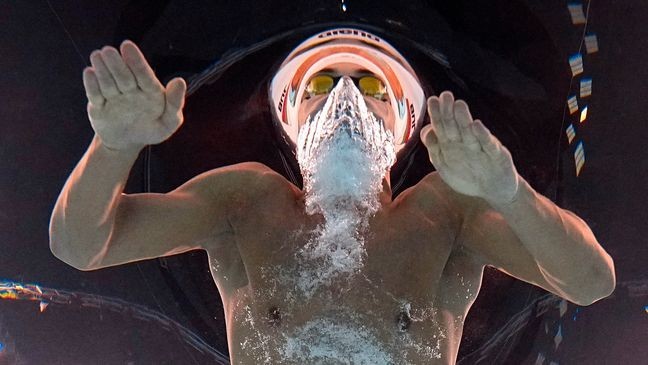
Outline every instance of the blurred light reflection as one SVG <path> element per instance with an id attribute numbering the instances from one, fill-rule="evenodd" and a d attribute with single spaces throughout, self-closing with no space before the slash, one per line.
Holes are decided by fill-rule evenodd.
<path id="1" fill-rule="evenodd" d="M 578 106 L 577 99 L 575 95 L 572 96 L 568 98 L 568 106 L 571 114 L 576 113 L 574 112 L 578 111 Z"/>
<path id="2" fill-rule="evenodd" d="M 592 91 L 592 79 L 590 78 L 582 78 L 580 82 L 580 97 L 583 98 L 588 97 L 591 95 Z"/>
<path id="3" fill-rule="evenodd" d="M 584 72 L 583 66 L 583 62 L 581 53 L 577 53 L 569 57 L 569 63 L 571 68 L 572 74 L 572 76 L 576 76 Z"/>
<path id="4" fill-rule="evenodd" d="M 583 143 L 581 140 L 578 144 L 574 153 L 574 157 L 576 165 L 576 176 L 579 176 L 581 170 L 585 162 L 585 154 L 584 150 Z"/>
<path id="5" fill-rule="evenodd" d="M 573 2 L 568 4 L 568 8 L 571 16 L 572 22 L 575 25 L 586 24 L 586 19 L 583 8 L 583 4 L 581 3 L 577 3 Z"/>
<path id="6" fill-rule="evenodd" d="M 590 34 L 585 37 L 585 44 L 587 51 L 588 54 L 596 53 L 599 50 L 597 36 L 594 34 Z"/>
<path id="7" fill-rule="evenodd" d="M 568 136 L 569 143 L 570 145 L 575 137 L 575 131 L 572 123 L 567 127 L 566 132 L 567 136 Z"/>
<path id="8" fill-rule="evenodd" d="M 40 312 L 44 311 L 50 303 L 96 308 L 126 315 L 142 320 L 155 322 L 165 330 L 177 336 L 189 345 L 201 353 L 211 355 L 218 364 L 229 364 L 228 357 L 209 345 L 201 338 L 179 323 L 164 315 L 139 304 L 130 303 L 122 299 L 80 292 L 41 287 L 34 284 L 25 284 L 8 281 L 0 281 L 0 299 L 27 300 L 40 302 Z"/>

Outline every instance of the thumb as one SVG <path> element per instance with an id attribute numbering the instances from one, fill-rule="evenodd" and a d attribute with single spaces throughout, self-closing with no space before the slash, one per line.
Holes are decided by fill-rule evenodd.
<path id="1" fill-rule="evenodd" d="M 428 124 L 421 129 L 420 133 L 420 137 L 421 141 L 428 149 L 432 147 L 433 148 L 438 146 L 438 139 L 432 125 Z"/>
<path id="2" fill-rule="evenodd" d="M 184 105 L 184 101 L 186 89 L 186 83 L 182 78 L 178 77 L 168 82 L 165 91 L 166 104 L 165 109 L 161 117 L 162 123 L 172 130 L 176 130 L 183 122 L 183 117 L 181 112 L 180 112 Z"/>
<path id="3" fill-rule="evenodd" d="M 428 151 L 433 163 L 435 164 L 440 162 L 440 148 L 438 139 L 432 125 L 430 124 L 422 128 L 420 132 L 420 136 L 421 142 L 427 147 Z"/>
<path id="4" fill-rule="evenodd" d="M 186 83 L 183 78 L 177 77 L 168 82 L 165 89 L 166 99 L 166 112 L 168 113 L 175 114 L 184 107 L 186 89 L 187 89 Z"/>

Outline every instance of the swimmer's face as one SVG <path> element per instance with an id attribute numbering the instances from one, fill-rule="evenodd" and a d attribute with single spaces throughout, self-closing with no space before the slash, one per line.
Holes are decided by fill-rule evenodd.
<path id="1" fill-rule="evenodd" d="M 368 95 L 363 96 L 369 111 L 375 114 L 376 117 L 384 121 L 386 129 L 393 131 L 395 116 L 387 94 L 381 99 Z M 365 76 L 373 76 L 379 79 L 381 78 L 357 65 L 349 63 L 337 63 L 311 76 L 311 80 L 319 75 L 329 75 L 335 77 L 346 75 L 352 77 L 359 78 Z M 315 95 L 311 96 L 306 92 L 300 107 L 298 118 L 300 126 L 304 123 L 309 115 L 315 116 L 323 107 L 329 94 Z"/>
<path id="2" fill-rule="evenodd" d="M 379 191 L 381 182 L 395 161 L 395 152 L 392 132 L 386 129 L 383 121 L 368 109 L 363 92 L 358 88 L 353 79 L 345 75 L 332 88 L 316 86 L 321 90 L 329 90 L 324 106 L 314 116 L 310 115 L 300 129 L 297 140 L 297 159 L 304 179 L 306 191 L 312 183 L 322 187 L 322 180 L 336 182 L 327 185 L 327 189 L 315 189 L 321 191 L 325 190 L 336 191 L 336 186 L 343 189 L 355 186 L 352 190 L 357 190 L 361 184 L 370 189 L 377 187 Z M 373 95 L 382 93 L 370 92 L 370 85 L 365 84 L 361 88 Z M 330 84 L 331 79 L 319 81 Z M 347 183 L 341 183 L 346 178 Z"/>
<path id="3" fill-rule="evenodd" d="M 306 123 L 299 130 L 296 155 L 304 181 L 304 190 L 306 194 L 307 212 L 320 207 L 324 213 L 343 209 L 377 209 L 379 197 L 383 189 L 383 182 L 396 157 L 392 132 L 385 129 L 384 122 L 368 109 L 362 89 L 373 95 L 385 93 L 382 88 L 379 92 L 371 91 L 371 83 L 364 84 L 365 81 L 376 82 L 364 78 L 359 89 L 351 77 L 345 75 L 339 79 L 336 85 L 329 89 L 331 78 L 319 79 L 325 86 L 317 86 L 317 90 L 327 90 L 328 94 L 323 108 L 313 116 L 309 116 Z"/>

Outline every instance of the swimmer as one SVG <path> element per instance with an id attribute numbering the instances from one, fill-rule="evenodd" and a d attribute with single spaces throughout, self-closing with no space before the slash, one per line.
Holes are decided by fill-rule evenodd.
<path id="1" fill-rule="evenodd" d="M 611 294 L 616 286 L 614 263 L 583 220 L 536 192 L 517 172 L 509 152 L 470 111 L 468 105 L 448 91 L 425 98 L 417 75 L 401 54 L 383 39 L 360 29 L 338 28 L 317 34 L 302 43 L 286 57 L 271 81 L 268 95 L 280 140 L 296 155 L 305 184 L 302 190 L 260 162 L 247 162 L 203 172 L 169 193 L 122 193 L 131 168 L 143 147 L 164 142 L 182 126 L 186 82 L 179 77 L 162 86 L 136 44 L 125 40 L 118 49 L 108 46 L 90 53 L 91 66 L 83 70 L 88 116 L 95 133 L 90 146 L 66 182 L 55 205 L 49 227 L 51 252 L 60 260 L 80 270 L 87 271 L 204 249 L 224 306 L 230 357 L 233 364 L 455 364 L 465 318 L 480 289 L 484 266 L 492 266 L 513 277 L 542 288 L 577 305 L 587 306 Z M 422 141 L 436 170 L 392 200 L 390 169 L 408 146 Z M 429 115 L 430 125 L 423 126 L 424 116 Z"/>

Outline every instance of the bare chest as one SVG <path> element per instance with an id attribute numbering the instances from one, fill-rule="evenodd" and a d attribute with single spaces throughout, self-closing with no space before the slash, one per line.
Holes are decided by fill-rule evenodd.
<path id="1" fill-rule="evenodd" d="M 281 221 L 261 213 L 256 216 L 254 229 L 238 233 L 237 252 L 228 252 L 228 260 L 219 259 L 222 255 L 210 255 L 212 273 L 222 295 L 226 314 L 232 363 L 365 363 L 369 364 L 416 363 L 452 363 L 457 351 L 465 314 L 477 295 L 481 281 L 481 270 L 469 267 L 453 254 L 453 233 L 442 219 L 434 223 L 415 211 L 395 210 L 385 214 L 377 214 L 362 235 L 360 253 L 352 247 L 323 247 L 331 251 L 316 257 L 306 257 L 307 247 L 314 248 L 320 222 L 293 216 Z M 340 256 L 336 263 L 324 258 L 332 254 Z"/>

